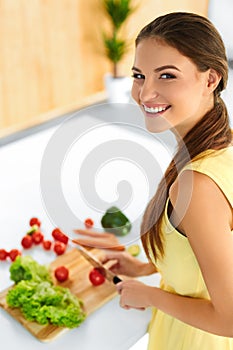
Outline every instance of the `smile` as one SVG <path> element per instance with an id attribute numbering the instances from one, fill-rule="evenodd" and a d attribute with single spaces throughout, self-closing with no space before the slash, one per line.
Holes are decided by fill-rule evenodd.
<path id="1" fill-rule="evenodd" d="M 170 108 L 169 104 L 168 106 L 161 107 L 163 106 L 151 107 L 149 107 L 143 104 L 142 103 L 143 109 L 144 107 L 145 112 L 152 114 L 157 114 L 165 111 L 169 108 Z"/>

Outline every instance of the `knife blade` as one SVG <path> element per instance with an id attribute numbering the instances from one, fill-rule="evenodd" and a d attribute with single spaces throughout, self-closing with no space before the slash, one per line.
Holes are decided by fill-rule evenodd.
<path id="1" fill-rule="evenodd" d="M 106 279 L 115 284 L 116 284 L 122 281 L 120 278 L 104 266 L 93 254 L 83 247 L 75 242 L 75 240 L 72 240 L 76 247 L 85 259 L 90 262 L 93 267 L 98 269 L 98 270 Z"/>

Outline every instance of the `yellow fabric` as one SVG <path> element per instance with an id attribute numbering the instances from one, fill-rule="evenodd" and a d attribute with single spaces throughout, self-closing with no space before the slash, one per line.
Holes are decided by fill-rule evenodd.
<path id="1" fill-rule="evenodd" d="M 168 199 L 164 213 L 161 227 L 164 237 L 165 247 L 165 254 L 163 259 L 156 262 L 156 266 L 161 274 L 161 280 L 160 287 L 165 290 L 174 293 L 187 296 L 209 299 L 209 295 L 199 267 L 198 263 L 187 238 L 176 230 L 169 221 L 167 213 Z M 190 326 L 168 315 L 157 309 L 153 309 L 153 315 L 149 327 L 149 339 L 148 350 L 233 350 L 233 338 L 228 338 L 214 335 Z M 189 169 L 204 173 L 214 180 L 225 195 L 233 208 L 233 146 L 222 150 L 211 152 L 208 151 L 204 153 L 204 157 L 185 166 L 182 171 Z"/>

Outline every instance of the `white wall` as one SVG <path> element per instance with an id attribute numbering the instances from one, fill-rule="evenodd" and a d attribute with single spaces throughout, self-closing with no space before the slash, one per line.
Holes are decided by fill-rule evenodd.
<path id="1" fill-rule="evenodd" d="M 209 0 L 208 16 L 209 18 L 214 24 L 219 31 L 224 41 L 226 47 L 227 55 L 229 60 L 233 60 L 233 41 L 232 32 L 233 8 L 233 1 L 231 0 Z"/>

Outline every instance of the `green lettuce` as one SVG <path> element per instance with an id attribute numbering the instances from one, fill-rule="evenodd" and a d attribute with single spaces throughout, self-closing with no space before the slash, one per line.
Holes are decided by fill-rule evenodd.
<path id="1" fill-rule="evenodd" d="M 38 264 L 31 256 L 18 256 L 15 261 L 11 264 L 10 269 L 10 278 L 16 283 L 17 283 L 22 280 L 31 280 L 36 282 L 45 281 L 51 281 L 51 279 L 47 266 Z"/>
<path id="2" fill-rule="evenodd" d="M 6 300 L 8 305 L 13 308 L 20 308 L 25 318 L 30 321 L 34 321 L 43 325 L 52 324 L 63 327 L 72 328 L 79 326 L 84 321 L 86 316 L 82 309 L 83 304 L 81 300 L 71 293 L 70 289 L 59 286 L 55 286 L 52 282 L 47 267 L 39 264 L 29 256 L 16 259 L 12 264 L 10 269 L 12 278 L 17 283 L 7 292 Z"/>

